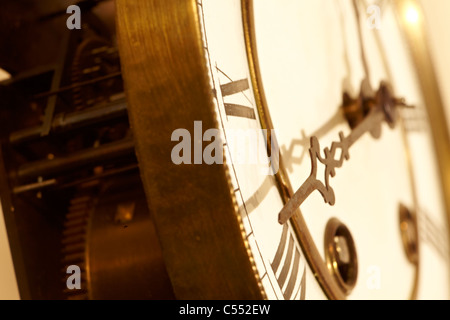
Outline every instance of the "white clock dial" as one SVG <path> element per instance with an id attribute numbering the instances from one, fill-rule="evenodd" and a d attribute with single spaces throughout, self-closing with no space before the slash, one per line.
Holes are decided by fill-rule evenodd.
<path id="1" fill-rule="evenodd" d="M 357 251 L 358 271 L 356 284 L 348 297 L 359 299 L 448 298 L 448 288 L 439 284 L 448 278 L 447 222 L 438 182 L 439 178 L 423 101 L 412 61 L 398 24 L 392 3 L 384 2 L 379 28 L 371 28 L 366 10 L 372 4 L 361 1 L 289 1 L 253 0 L 254 26 L 262 83 L 283 161 L 294 190 L 298 189 L 311 173 L 310 137 L 317 137 L 322 150 L 339 140 L 339 131 L 348 136 L 351 131 L 342 109 L 344 92 L 355 98 L 359 95 L 363 80 L 367 79 L 375 91 L 383 80 L 393 85 L 396 97 L 404 97 L 407 103 L 416 107 L 412 110 L 403 110 L 393 130 L 384 122 L 380 139 L 375 139 L 367 133 L 349 149 L 350 157 L 331 180 L 336 199 L 334 206 L 326 205 L 320 192 L 314 192 L 302 203 L 301 210 L 313 240 L 325 262 L 324 235 L 328 221 L 337 218 L 350 230 Z M 250 162 L 251 152 L 261 152 L 260 143 L 265 138 L 254 95 L 245 39 L 241 2 L 235 1 L 200 1 L 198 7 L 217 115 L 225 146 L 227 164 L 242 217 L 245 238 L 249 243 L 261 283 L 269 299 L 325 298 L 314 277 L 291 223 L 280 225 L 276 216 L 283 206 L 275 175 L 265 174 L 270 160 Z M 399 216 L 403 206 L 418 217 L 420 245 L 418 268 L 405 253 Z M 319 176 L 323 175 L 326 167 L 319 165 Z"/>

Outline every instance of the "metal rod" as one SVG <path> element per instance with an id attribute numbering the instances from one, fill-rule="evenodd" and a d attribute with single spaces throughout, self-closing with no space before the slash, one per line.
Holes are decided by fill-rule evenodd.
<path id="1" fill-rule="evenodd" d="M 95 175 L 93 175 L 87 178 L 82 179 L 69 182 L 58 186 L 61 189 L 70 187 L 89 182 L 93 180 L 105 178 L 116 175 L 125 173 L 133 170 L 137 170 L 139 167 L 137 163 L 123 167 L 106 171 L 103 173 Z"/>
<path id="2" fill-rule="evenodd" d="M 122 73 L 120 71 L 111 74 L 82 82 L 75 83 L 69 86 L 63 87 L 59 89 L 51 91 L 38 94 L 33 97 L 34 99 L 38 99 L 47 97 L 51 96 L 77 88 L 90 85 L 99 82 L 121 76 Z"/>
<path id="3" fill-rule="evenodd" d="M 77 153 L 63 157 L 50 160 L 42 160 L 25 164 L 19 167 L 17 174 L 18 178 L 30 178 L 44 176 L 74 169 L 90 164 L 96 164 L 111 159 L 134 154 L 134 141 L 130 138 L 122 140 L 104 145 L 99 147 L 81 151 Z"/>
<path id="4" fill-rule="evenodd" d="M 112 119 L 117 117 L 126 116 L 127 107 L 125 99 L 112 103 L 102 107 L 95 107 L 80 111 L 64 114 L 59 114 L 55 116 L 51 126 L 53 130 L 62 129 L 60 130 L 69 129 L 74 129 L 102 121 Z M 41 126 L 37 126 L 29 128 L 16 131 L 10 134 L 9 138 L 10 144 L 17 144 L 39 138 L 41 131 Z"/>
<path id="5" fill-rule="evenodd" d="M 53 76 L 51 86 L 51 91 L 57 91 L 60 87 L 63 76 L 64 68 L 65 65 L 71 37 L 70 33 L 65 33 L 62 41 L 58 60 Z M 47 101 L 47 105 L 45 111 L 43 124 L 41 128 L 40 136 L 47 136 L 50 131 L 52 122 L 56 107 L 57 100 L 57 96 L 51 95 Z"/>
<path id="6" fill-rule="evenodd" d="M 37 190 L 53 186 L 57 186 L 60 188 L 66 188 L 78 185 L 84 183 L 89 182 L 93 180 L 105 178 L 116 175 L 125 173 L 131 171 L 136 170 L 139 168 L 137 163 L 135 163 L 130 165 L 106 171 L 102 173 L 93 175 L 89 177 L 65 183 L 61 183 L 61 180 L 52 179 L 40 182 L 33 183 L 20 186 L 14 187 L 13 192 L 15 194 L 20 194 L 26 192 Z"/>
<path id="7" fill-rule="evenodd" d="M 18 194 L 43 188 L 55 185 L 57 183 L 56 179 L 50 179 L 52 180 L 48 180 L 40 182 L 29 184 L 17 187 L 14 187 L 13 192 L 14 194 Z"/>

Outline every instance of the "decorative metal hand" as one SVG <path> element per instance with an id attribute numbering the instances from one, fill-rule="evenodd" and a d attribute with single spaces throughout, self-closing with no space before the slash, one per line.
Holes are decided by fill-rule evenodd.
<path id="1" fill-rule="evenodd" d="M 313 191 L 318 190 L 329 205 L 334 205 L 335 201 L 335 194 L 333 189 L 330 184 L 330 176 L 334 177 L 336 173 L 336 168 L 341 168 L 345 160 L 349 160 L 349 148 L 362 136 L 369 131 L 374 138 L 379 138 L 381 131 L 381 125 L 385 120 L 392 129 L 395 125 L 397 117 L 397 107 L 402 106 L 406 106 L 403 99 L 398 99 L 394 98 L 390 87 L 385 83 L 381 83 L 378 91 L 370 96 L 370 89 L 364 90 L 366 83 L 363 83 L 360 97 L 356 100 L 351 100 L 346 94 L 344 97 L 344 110 L 353 110 L 345 113 L 353 130 L 346 138 L 342 132 L 339 133 L 339 140 L 332 143 L 331 148 L 324 148 L 324 156 L 321 155 L 321 148 L 318 140 L 316 136 L 311 137 L 311 145 L 309 151 L 311 159 L 311 174 L 286 204 L 280 212 L 278 219 L 280 224 L 286 223 L 294 213 L 297 208 L 304 202 Z M 325 183 L 317 179 L 318 161 L 325 165 L 324 179 Z M 340 157 L 336 159 L 337 152 L 340 151 Z"/>

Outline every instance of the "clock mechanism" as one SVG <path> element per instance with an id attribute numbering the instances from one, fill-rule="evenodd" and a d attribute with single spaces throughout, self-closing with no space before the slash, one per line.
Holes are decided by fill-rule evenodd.
<path id="1" fill-rule="evenodd" d="M 114 28 L 108 28 L 108 21 L 115 19 L 113 14 L 108 16 L 107 0 L 102 14 L 100 1 L 83 1 L 77 4 L 83 9 L 83 24 L 80 31 L 54 27 L 59 24 L 65 25 L 65 8 L 50 1 L 40 1 L 34 14 L 28 10 L 20 11 L 28 5 L 25 0 L 1 5 L 2 20 L 8 9 L 24 14 L 17 14 L 3 30 L 1 44 L 9 49 L 3 50 L 0 59 L 1 66 L 11 74 L 11 78 L 0 83 L 1 111 L 1 198 L 21 297 L 28 299 L 158 299 L 173 298 L 173 292 L 164 266 L 160 247 L 141 182 L 136 158 L 132 131 L 129 124 L 118 50 L 115 40 Z M 67 288 L 69 266 L 78 266 L 81 273 L 80 288 L 75 290 Z M 39 46 L 42 37 L 46 39 L 48 47 Z M 10 37 L 10 31 L 15 31 L 20 37 Z"/>

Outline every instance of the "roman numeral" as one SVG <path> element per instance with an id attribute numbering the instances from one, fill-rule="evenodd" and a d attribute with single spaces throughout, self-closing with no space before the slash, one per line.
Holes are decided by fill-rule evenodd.
<path id="1" fill-rule="evenodd" d="M 225 111 L 227 116 L 230 116 L 241 117 L 256 120 L 254 109 L 252 108 L 240 105 L 234 104 L 225 103 L 224 105 L 225 107 Z"/>
<path id="2" fill-rule="evenodd" d="M 405 109 L 401 110 L 401 115 L 403 120 L 404 126 L 407 132 L 422 132 L 428 130 L 428 121 L 426 111 L 423 107 L 415 107 L 411 109 Z"/>
<path id="3" fill-rule="evenodd" d="M 301 253 L 295 243 L 293 236 L 289 230 L 288 226 L 286 223 L 283 227 L 282 236 L 273 261 L 271 265 L 273 271 L 277 278 L 278 283 L 283 292 L 284 299 L 304 299 L 306 290 L 306 267 L 303 267 L 303 271 L 302 278 L 300 282 L 297 281 L 299 273 L 301 258 Z"/>
<path id="4" fill-rule="evenodd" d="M 244 90 L 245 91 L 249 89 L 249 84 L 248 79 L 243 79 L 234 81 L 221 85 L 220 87 L 223 99 L 225 110 L 226 115 L 229 116 L 246 118 L 256 120 L 255 112 L 253 108 L 238 104 L 230 103 L 225 103 L 225 97 L 231 96 L 239 93 L 244 94 Z"/>
<path id="5" fill-rule="evenodd" d="M 226 74 L 216 66 L 217 71 L 223 75 L 230 82 L 220 85 L 220 88 L 225 109 L 226 116 L 238 117 L 256 120 L 256 116 L 254 108 L 252 107 L 253 103 L 249 99 L 244 92 L 250 89 L 249 81 L 247 78 L 234 81 Z M 228 103 L 226 98 L 235 95 L 240 93 L 248 101 L 250 106 L 246 106 L 241 104 L 232 103 Z M 213 92 L 214 94 L 217 92 Z"/>
<path id="6" fill-rule="evenodd" d="M 236 94 L 242 92 L 249 89 L 249 84 L 248 79 L 241 79 L 243 80 L 233 81 L 231 82 L 220 86 L 222 95 L 224 97 Z"/>

